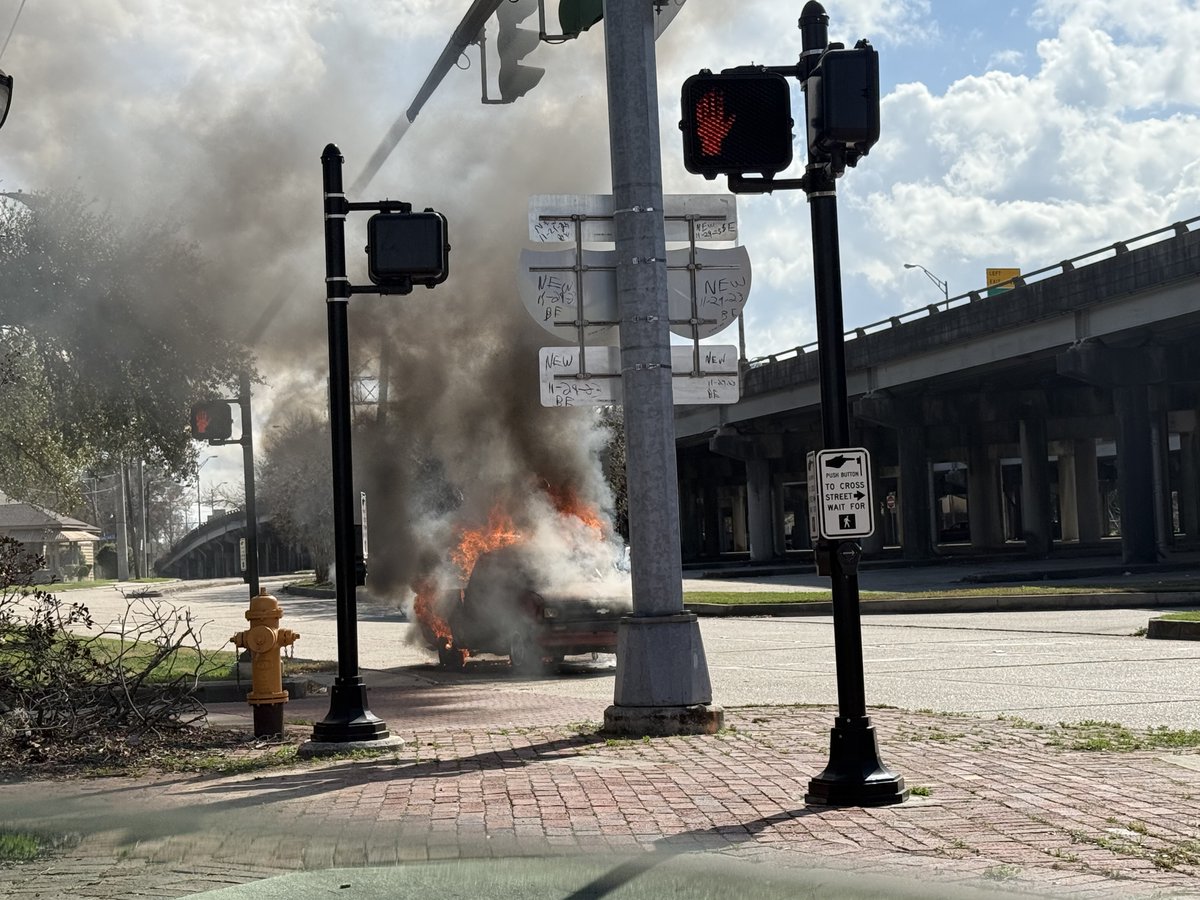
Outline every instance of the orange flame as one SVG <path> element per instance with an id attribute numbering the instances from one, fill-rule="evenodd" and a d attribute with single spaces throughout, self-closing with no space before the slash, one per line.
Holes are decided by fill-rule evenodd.
<path id="1" fill-rule="evenodd" d="M 477 529 L 463 529 L 457 548 L 451 552 L 451 559 L 458 567 L 465 581 L 469 578 L 479 557 L 484 553 L 522 541 L 524 537 L 517 529 L 512 519 L 497 508 L 491 512 L 486 527 Z"/>
<path id="2" fill-rule="evenodd" d="M 552 501 L 557 512 L 561 515 L 574 517 L 596 532 L 597 539 L 603 539 L 607 533 L 609 527 L 596 508 L 583 502 L 573 488 L 568 487 L 558 488 L 547 486 L 546 492 Z"/>
<path id="3" fill-rule="evenodd" d="M 497 507 L 490 514 L 486 525 L 480 528 L 464 528 L 460 531 L 458 543 L 449 556 L 460 571 L 463 586 L 468 581 L 479 557 L 483 554 L 499 548 L 518 543 L 525 539 L 511 517 Z M 442 617 L 438 607 L 439 590 L 435 580 L 423 578 L 414 584 L 414 614 L 429 640 L 440 650 L 454 647 L 453 633 L 449 623 Z M 581 501 L 573 489 L 545 486 L 545 490 L 559 515 L 574 517 L 594 531 L 597 540 L 603 540 L 610 527 L 597 510 Z M 454 648 L 463 653 L 464 660 L 469 651 L 463 648 Z"/>
<path id="4" fill-rule="evenodd" d="M 437 588 L 435 583 L 428 579 L 422 579 L 415 586 L 414 613 L 417 619 L 440 646 L 449 647 L 452 642 L 452 633 L 448 623 L 439 615 L 435 608 L 435 602 L 437 595 Z"/>

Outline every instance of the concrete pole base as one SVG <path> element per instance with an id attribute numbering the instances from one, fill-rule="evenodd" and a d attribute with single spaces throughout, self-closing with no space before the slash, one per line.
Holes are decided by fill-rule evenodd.
<path id="1" fill-rule="evenodd" d="M 613 705 L 605 710 L 603 731 L 607 734 L 631 737 L 651 736 L 655 737 L 700 734 L 716 734 L 723 726 L 723 707 L 710 705 L 659 707 L 625 707 Z"/>
<path id="2" fill-rule="evenodd" d="M 619 623 L 614 704 L 605 711 L 605 731 L 616 734 L 638 736 L 655 736 L 716 733 L 723 725 L 723 708 L 712 705 L 712 691 L 697 617 L 690 612 L 664 615 L 624 617 Z"/>

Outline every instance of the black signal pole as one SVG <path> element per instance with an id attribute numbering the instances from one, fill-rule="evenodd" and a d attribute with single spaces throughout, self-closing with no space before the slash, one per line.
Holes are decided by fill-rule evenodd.
<path id="1" fill-rule="evenodd" d="M 357 640 L 354 506 L 351 441 L 351 413 L 348 326 L 348 306 L 351 290 L 345 259 L 345 219 L 350 207 L 343 191 L 343 158 L 337 146 L 329 143 L 322 153 L 329 360 L 330 425 L 332 452 L 338 665 L 338 674 L 331 689 L 331 705 L 327 716 L 313 726 L 314 743 L 340 743 L 389 739 L 385 723 L 368 710 L 365 686 L 359 673 Z"/>
<path id="2" fill-rule="evenodd" d="M 815 548 L 823 569 L 827 568 L 832 580 L 838 714 L 831 732 L 830 759 L 825 769 L 810 781 L 805 801 L 814 805 L 873 806 L 900 803 L 908 796 L 903 777 L 888 770 L 880 759 L 875 731 L 866 710 L 857 570 L 862 548 L 856 541 L 839 540 L 832 542 L 822 538 Z M 803 184 L 810 206 L 813 248 L 823 438 L 826 450 L 851 446 L 845 370 L 841 281 L 836 196 L 836 172 L 832 160 L 811 146 Z M 812 0 L 805 5 L 799 24 L 802 32 L 801 66 L 810 72 L 828 45 L 828 16 L 821 4 Z"/>
<path id="3" fill-rule="evenodd" d="M 238 402 L 240 406 L 242 435 L 240 441 L 243 449 L 245 500 L 247 566 L 245 576 L 249 586 L 249 593 L 251 598 L 258 595 L 260 587 L 259 573 L 258 540 L 251 405 L 251 389 L 249 371 L 243 371 L 240 377 L 239 394 Z"/>

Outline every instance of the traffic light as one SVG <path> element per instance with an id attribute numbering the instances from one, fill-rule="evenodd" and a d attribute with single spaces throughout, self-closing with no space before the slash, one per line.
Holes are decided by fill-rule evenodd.
<path id="1" fill-rule="evenodd" d="M 809 78 L 806 89 L 808 93 L 808 136 L 810 151 L 817 155 L 853 166 L 878 140 L 880 133 L 880 104 L 878 54 L 868 42 L 863 39 L 852 49 L 833 47 L 823 54 L 818 65 Z"/>
<path id="2" fill-rule="evenodd" d="M 443 214 L 430 210 L 419 213 L 378 213 L 368 220 L 368 273 L 372 282 L 398 293 L 408 293 L 416 283 L 431 287 L 444 281 L 448 274 L 447 222 Z"/>
<path id="3" fill-rule="evenodd" d="M 560 0 L 558 10 L 559 22 L 561 30 L 564 35 L 577 35 L 601 21 L 603 16 L 603 0 Z"/>
<path id="4" fill-rule="evenodd" d="M 783 75 L 758 69 L 716 74 L 706 71 L 688 78 L 682 88 L 682 121 L 685 169 L 710 179 L 722 174 L 737 175 L 756 173 L 769 177 L 790 167 L 793 156 L 793 144 L 790 85 Z"/>
<path id="5" fill-rule="evenodd" d="M 498 80 L 499 91 L 503 102 L 512 102 L 522 96 L 536 85 L 544 75 L 545 69 L 521 64 L 520 60 L 540 44 L 540 35 L 538 31 L 517 27 L 519 23 L 538 10 L 539 6 L 538 0 L 504 0 L 497 11 L 499 27 L 497 41 L 497 50 L 500 61 Z"/>
<path id="6" fill-rule="evenodd" d="M 211 442 L 226 441 L 232 436 L 232 412 L 228 402 L 221 400 L 210 400 L 194 404 L 191 410 L 191 434 L 193 439 Z"/>

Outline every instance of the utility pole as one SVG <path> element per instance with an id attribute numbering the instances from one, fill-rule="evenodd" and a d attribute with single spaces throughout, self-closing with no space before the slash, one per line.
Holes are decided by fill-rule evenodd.
<path id="1" fill-rule="evenodd" d="M 616 278 L 619 314 L 634 615 L 622 619 L 619 628 L 614 704 L 605 711 L 605 731 L 633 735 L 713 733 L 723 725 L 723 709 L 712 704 L 712 691 L 697 618 L 683 609 L 667 284 L 655 50 L 654 4 L 645 0 L 606 0 L 604 12 L 616 256 Z"/>

